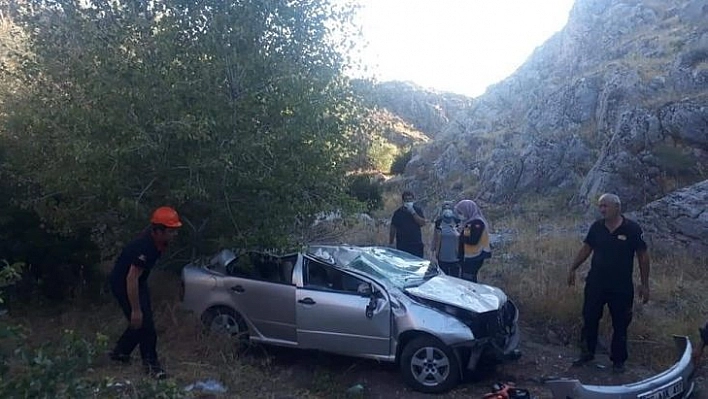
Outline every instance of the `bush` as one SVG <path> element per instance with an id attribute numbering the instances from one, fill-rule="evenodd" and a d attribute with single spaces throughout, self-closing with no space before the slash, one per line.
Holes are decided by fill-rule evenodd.
<path id="1" fill-rule="evenodd" d="M 6 259 L 10 262 L 24 262 L 27 266 L 23 271 L 21 281 L 17 282 L 17 287 L 11 297 L 25 301 L 31 298 L 34 293 L 39 293 L 41 297 L 55 302 L 78 297 L 84 285 L 96 282 L 100 279 L 94 268 L 100 262 L 100 253 L 98 247 L 91 241 L 89 229 L 85 229 L 68 236 L 55 232 L 34 213 L 6 205 L 0 212 L 0 258 Z"/>
<path id="2" fill-rule="evenodd" d="M 370 212 L 381 207 L 383 203 L 382 191 L 382 187 L 380 183 L 373 180 L 371 176 L 367 175 L 356 175 L 350 182 L 348 190 L 349 195 L 366 204 L 367 210 Z"/>
<path id="3" fill-rule="evenodd" d="M 390 169 L 397 155 L 398 150 L 396 146 L 388 141 L 384 138 L 377 136 L 372 139 L 369 150 L 369 162 L 376 170 L 383 171 Z"/>
<path id="4" fill-rule="evenodd" d="M 106 337 L 98 334 L 96 344 L 77 336 L 73 331 L 66 330 L 58 346 L 56 343 L 46 343 L 37 349 L 29 350 L 23 346 L 14 351 L 12 357 L 4 357 L 3 366 L 8 370 L 0 381 L 0 397 L 7 398 L 17 397 L 52 398 L 91 397 L 96 387 L 95 383 L 82 378 L 81 374 L 91 366 L 96 355 L 106 343 Z M 14 338 L 22 340 L 24 336 L 15 330 Z"/>
<path id="5" fill-rule="evenodd" d="M 94 366 L 97 357 L 105 352 L 108 342 L 106 335 L 96 334 L 95 339 L 85 339 L 72 330 L 65 330 L 58 342 L 47 342 L 37 348 L 31 349 L 24 346 L 25 337 L 19 328 L 0 324 L 0 332 L 5 332 L 3 338 L 17 341 L 3 349 L 15 346 L 19 347 L 9 354 L 0 349 L 0 398 L 83 398 L 98 397 L 121 398 L 181 398 L 189 396 L 173 380 L 159 381 L 144 379 L 132 386 L 118 385 L 110 379 L 100 380 L 90 378 L 89 370 Z"/>
<path id="6" fill-rule="evenodd" d="M 410 149 L 406 151 L 399 154 L 393 161 L 391 165 L 390 170 L 391 174 L 403 174 L 406 166 L 412 157 L 412 150 Z"/>

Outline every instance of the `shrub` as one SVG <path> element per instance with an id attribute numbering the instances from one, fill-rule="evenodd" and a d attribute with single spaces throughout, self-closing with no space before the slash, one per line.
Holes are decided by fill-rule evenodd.
<path id="1" fill-rule="evenodd" d="M 409 149 L 401 153 L 394 159 L 391 165 L 390 170 L 391 174 L 403 174 L 406 166 L 412 157 L 412 151 L 413 150 Z"/>
<path id="2" fill-rule="evenodd" d="M 181 398 L 189 396 L 173 380 L 159 381 L 144 379 L 131 386 L 119 386 L 110 379 L 99 380 L 91 377 L 90 369 L 95 366 L 97 356 L 105 352 L 109 339 L 104 335 L 99 333 L 92 339 L 83 338 L 73 330 L 64 330 L 58 342 L 46 342 L 37 348 L 28 348 L 25 343 L 26 339 L 20 328 L 0 324 L 0 336 L 4 338 L 3 343 L 11 344 L 0 348 L 0 398 L 85 398 L 96 397 L 129 398 Z M 9 353 L 12 346 L 18 347 Z"/>
<path id="3" fill-rule="evenodd" d="M 349 195 L 366 204 L 367 210 L 370 212 L 381 207 L 383 203 L 382 190 L 381 184 L 371 178 L 371 176 L 362 174 L 354 176 L 350 182 L 348 189 Z"/>
<path id="4" fill-rule="evenodd" d="M 382 137 L 377 136 L 372 139 L 369 150 L 369 156 L 368 156 L 370 164 L 377 170 L 383 171 L 390 170 L 398 152 L 397 147 Z"/>
<path id="5" fill-rule="evenodd" d="M 21 281 L 17 281 L 17 288 L 11 296 L 25 301 L 31 298 L 34 293 L 39 293 L 42 297 L 55 302 L 77 297 L 85 284 L 92 284 L 100 279 L 94 269 L 99 262 L 100 258 L 99 248 L 91 241 L 89 229 L 78 231 L 70 236 L 55 232 L 33 212 L 22 210 L 5 204 L 0 213 L 0 257 L 12 262 L 22 262 L 27 265 L 23 271 Z"/>

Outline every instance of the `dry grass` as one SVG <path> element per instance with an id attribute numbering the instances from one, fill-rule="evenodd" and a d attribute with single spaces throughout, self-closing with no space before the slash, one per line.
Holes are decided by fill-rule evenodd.
<path id="1" fill-rule="evenodd" d="M 589 258 L 577 272 L 575 287 L 567 286 L 567 270 L 583 242 L 587 223 L 580 216 L 554 217 L 550 211 L 544 211 L 539 203 L 530 203 L 523 207 L 527 211 L 522 215 L 501 216 L 491 221 L 495 232 L 505 232 L 510 241 L 494 248 L 494 256 L 486 262 L 480 273 L 480 281 L 501 287 L 520 307 L 523 323 L 547 333 L 555 344 L 575 345 L 579 338 L 582 321 L 581 313 L 583 297 L 584 278 L 589 268 Z M 696 257 L 689 254 L 676 254 L 670 257 L 656 257 L 652 259 L 652 270 L 650 278 L 651 302 L 643 304 L 636 298 L 633 321 L 629 328 L 631 359 L 659 371 L 675 361 L 675 349 L 671 338 L 672 334 L 689 335 L 693 342 L 700 342 L 696 329 L 704 324 L 708 307 L 705 303 L 708 281 L 701 279 L 708 264 L 707 257 Z M 344 242 L 366 245 L 388 243 L 388 227 L 382 224 L 352 226 L 339 237 Z M 400 204 L 397 196 L 390 194 L 385 199 L 386 206 L 376 217 L 386 219 Z M 612 329 L 608 313 L 606 309 L 601 325 L 601 342 L 609 343 Z M 433 228 L 427 227 L 423 231 L 427 254 Z M 639 268 L 635 266 L 635 283 L 639 281 Z"/>
<path id="2" fill-rule="evenodd" d="M 568 288 L 566 281 L 568 267 L 581 244 L 585 229 L 577 225 L 581 218 L 550 218 L 544 213 L 529 213 L 519 216 L 507 216 L 492 221 L 495 232 L 506 231 L 511 241 L 495 247 L 493 256 L 480 271 L 480 280 L 502 288 L 520 307 L 524 325 L 548 332 L 548 340 L 574 345 L 578 338 L 582 321 L 580 316 L 582 301 L 583 275 L 587 272 L 589 261 L 578 271 L 577 286 Z M 157 272 L 151 279 L 159 338 L 158 349 L 168 372 L 175 376 L 178 386 L 209 378 L 218 379 L 228 387 L 229 393 L 220 397 L 266 398 L 286 396 L 302 398 L 335 397 L 347 391 L 340 379 L 325 367 L 308 376 L 298 376 L 296 371 L 284 373 L 289 367 L 272 363 L 274 358 L 258 347 L 239 351 L 231 341 L 203 333 L 196 317 L 179 310 L 178 297 L 178 276 Z M 634 320 L 630 327 L 630 360 L 661 371 L 676 360 L 671 334 L 687 334 L 697 343 L 697 327 L 704 323 L 708 283 L 703 278 L 708 261 L 688 254 L 677 254 L 672 257 L 653 259 L 651 279 L 652 300 L 646 305 L 636 304 Z M 13 320 L 24 325 L 31 332 L 28 345 L 56 340 L 59 330 L 72 329 L 89 338 L 100 332 L 110 337 L 111 345 L 125 326 L 125 321 L 113 301 L 102 304 L 94 304 L 61 309 L 41 309 Z M 382 223 L 358 223 L 339 227 L 335 240 L 357 244 L 387 244 L 389 227 Z M 138 356 L 134 354 L 134 366 L 119 367 L 102 361 L 92 372 L 97 379 L 110 378 L 119 381 L 141 379 Z M 376 220 L 387 219 L 400 202 L 396 193 L 386 197 L 386 208 L 376 215 Z M 606 312 L 602 324 L 602 340 L 609 342 L 611 328 Z M 432 229 L 424 228 L 425 242 L 429 242 Z"/>
<path id="3" fill-rule="evenodd" d="M 156 326 L 158 333 L 158 352 L 164 366 L 179 388 L 200 380 L 215 379 L 223 383 L 228 389 L 228 393 L 217 396 L 221 398 L 269 398 L 280 397 L 317 398 L 332 397 L 331 392 L 343 392 L 347 389 L 333 382 L 328 385 L 320 381 L 294 381 L 281 373 L 271 362 L 272 357 L 260 347 L 239 348 L 231 338 L 205 333 L 195 316 L 180 309 L 177 296 L 179 281 L 175 275 L 157 271 L 152 277 L 153 299 Z M 36 346 L 44 342 L 56 342 L 61 331 L 72 330 L 90 340 L 99 333 L 109 336 L 109 350 L 127 325 L 118 306 L 111 302 L 101 304 L 77 305 L 71 308 L 47 308 L 27 313 L 22 317 L 13 317 L 13 322 L 22 325 L 29 334 L 28 346 Z M 135 349 L 131 365 L 115 365 L 102 356 L 90 373 L 90 378 L 100 381 L 110 380 L 118 382 L 130 381 L 133 390 L 124 391 L 127 397 L 145 397 L 146 393 L 137 391 L 139 383 L 148 384 L 152 381 L 143 374 L 140 365 L 139 351 Z"/>
<path id="4" fill-rule="evenodd" d="M 566 343 L 577 343 L 582 323 L 581 313 L 583 294 L 584 278 L 589 268 L 589 260 L 577 271 L 576 286 L 567 287 L 568 269 L 581 244 L 585 231 L 577 226 L 577 221 L 569 220 L 544 221 L 543 227 L 533 218 L 516 217 L 508 220 L 498 221 L 497 226 L 515 231 L 515 238 L 511 243 L 495 251 L 495 257 L 480 271 L 480 279 L 501 287 L 519 304 L 525 322 L 546 330 L 552 330 L 557 338 Z M 655 369 L 663 369 L 676 360 L 671 334 L 690 335 L 693 342 L 699 342 L 697 328 L 705 323 L 705 303 L 708 281 L 701 279 L 708 264 L 706 257 L 695 257 L 690 254 L 678 254 L 671 257 L 653 258 L 650 279 L 651 301 L 646 304 L 635 301 L 634 316 L 629 332 L 631 356 Z M 607 343 L 611 334 L 609 315 L 606 309 L 601 326 L 602 335 Z M 635 282 L 639 282 L 638 267 L 635 267 Z M 553 230 L 548 231 L 548 226 L 553 226 Z"/>

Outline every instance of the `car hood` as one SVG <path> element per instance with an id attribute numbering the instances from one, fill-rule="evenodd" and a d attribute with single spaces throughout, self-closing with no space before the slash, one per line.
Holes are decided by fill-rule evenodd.
<path id="1" fill-rule="evenodd" d="M 432 278 L 421 285 L 416 287 L 406 288 L 405 291 L 415 296 L 455 306 L 467 310 L 479 313 L 496 310 L 500 308 L 507 300 L 506 295 L 500 290 L 496 288 L 444 275 L 440 275 Z"/>

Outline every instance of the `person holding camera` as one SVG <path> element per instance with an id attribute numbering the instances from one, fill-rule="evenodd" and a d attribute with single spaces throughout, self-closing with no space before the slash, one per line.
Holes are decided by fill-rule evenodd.
<path id="1" fill-rule="evenodd" d="M 392 217 L 390 226 L 389 245 L 393 245 L 395 240 L 396 248 L 400 250 L 421 258 L 424 258 L 424 245 L 422 239 L 421 227 L 425 225 L 426 221 L 422 209 L 415 205 L 415 197 L 413 193 L 407 190 L 402 193 L 402 206 L 395 211 Z"/>

